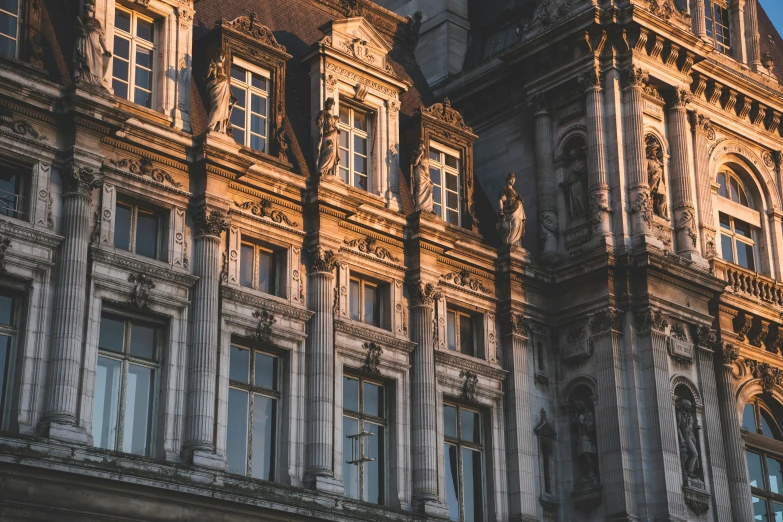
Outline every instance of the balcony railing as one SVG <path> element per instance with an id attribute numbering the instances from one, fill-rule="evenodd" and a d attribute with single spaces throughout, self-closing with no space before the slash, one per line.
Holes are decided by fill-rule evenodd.
<path id="1" fill-rule="evenodd" d="M 736 293 L 747 297 L 783 308 L 783 285 L 775 280 L 738 266 L 718 259 L 713 259 L 712 263 L 714 270 L 716 276 L 723 279 L 732 290 Z"/>

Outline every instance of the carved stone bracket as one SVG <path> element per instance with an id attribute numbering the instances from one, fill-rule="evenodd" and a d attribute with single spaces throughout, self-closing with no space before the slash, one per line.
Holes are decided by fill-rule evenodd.
<path id="1" fill-rule="evenodd" d="M 377 244 L 377 240 L 374 238 L 369 236 L 365 238 L 359 238 L 351 240 L 344 240 L 344 243 L 349 247 L 354 248 L 363 253 L 375 256 L 382 260 L 389 260 L 396 263 L 400 260 L 393 255 L 391 251 L 384 247 Z"/>
<path id="2" fill-rule="evenodd" d="M 738 361 L 739 357 L 739 349 L 731 343 L 726 343 L 724 342 L 720 350 L 719 355 L 721 360 L 724 365 L 733 365 Z"/>
<path id="3" fill-rule="evenodd" d="M 218 210 L 209 210 L 205 206 L 191 213 L 193 219 L 197 236 L 202 236 L 206 235 L 219 237 L 221 233 L 229 228 L 229 222 L 225 220 L 222 212 Z"/>
<path id="4" fill-rule="evenodd" d="M 137 307 L 142 308 L 148 308 L 151 290 L 155 288 L 155 284 L 150 277 L 142 273 L 131 273 L 128 278 L 129 282 L 134 284 L 132 292 L 131 303 Z"/>
<path id="5" fill-rule="evenodd" d="M 601 503 L 602 493 L 602 487 L 600 484 L 595 486 L 572 492 L 571 495 L 574 506 L 579 510 L 585 512 L 589 512 Z"/>
<path id="6" fill-rule="evenodd" d="M 284 223 L 291 227 L 298 227 L 300 223 L 292 222 L 283 211 L 272 208 L 272 203 L 269 199 L 261 197 L 259 201 L 248 201 L 241 203 L 235 201 L 235 205 L 242 210 L 248 210 L 254 215 L 263 218 L 269 219 L 276 223 Z"/>
<path id="7" fill-rule="evenodd" d="M 591 223 L 595 226 L 600 225 L 602 218 L 602 214 L 606 213 L 609 214 L 613 214 L 613 210 L 609 205 L 607 195 L 603 193 L 595 193 L 591 196 L 590 213 L 590 217 Z"/>
<path id="8" fill-rule="evenodd" d="M 686 505 L 697 515 L 701 515 L 705 513 L 709 510 L 709 505 L 710 495 L 703 490 L 692 487 L 683 486 L 683 492 Z"/>
<path id="9" fill-rule="evenodd" d="M 770 322 L 757 317 L 753 322 L 753 326 L 748 334 L 748 339 L 751 345 L 756 347 L 760 347 L 767 336 L 769 332 Z"/>
<path id="10" fill-rule="evenodd" d="M 768 393 L 772 391 L 775 386 L 779 386 L 783 381 L 783 370 L 773 367 L 765 362 L 760 362 L 746 357 L 745 362 L 751 375 L 760 381 L 760 384 L 764 392 Z"/>
<path id="11" fill-rule="evenodd" d="M 453 282 L 455 284 L 460 286 L 467 287 L 471 290 L 485 294 L 488 294 L 489 292 L 480 281 L 472 278 L 469 271 L 466 268 L 458 272 L 450 272 L 441 276 L 444 280 Z"/>
<path id="12" fill-rule="evenodd" d="M 253 339 L 259 343 L 267 343 L 270 339 L 272 326 L 276 323 L 276 319 L 273 314 L 266 310 L 261 311 L 257 310 L 251 315 L 259 321 L 255 330 L 253 333 Z"/>
<path id="13" fill-rule="evenodd" d="M 752 327 L 753 323 L 753 316 L 746 314 L 742 314 L 737 316 L 734 320 L 734 326 L 735 332 L 739 341 L 745 341 L 747 335 L 750 331 Z"/>
<path id="14" fill-rule="evenodd" d="M 474 402 L 476 401 L 476 395 L 478 382 L 478 378 L 477 374 L 469 370 L 462 370 L 460 373 L 460 377 L 465 379 L 463 386 L 462 397 L 466 400 Z"/>
<path id="15" fill-rule="evenodd" d="M 413 306 L 423 306 L 432 307 L 435 300 L 441 299 L 441 294 L 432 283 L 423 283 L 419 282 L 417 283 L 411 283 L 408 285 L 411 293 L 411 301 Z"/>
<path id="16" fill-rule="evenodd" d="M 362 370 L 372 373 L 379 374 L 380 372 L 379 367 L 381 355 L 383 354 L 383 350 L 380 346 L 373 342 L 364 342 L 364 348 L 368 350 L 365 366 L 362 367 Z"/>

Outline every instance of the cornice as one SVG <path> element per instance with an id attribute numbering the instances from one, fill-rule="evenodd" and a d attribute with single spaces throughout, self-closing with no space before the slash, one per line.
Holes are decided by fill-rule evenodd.
<path id="1" fill-rule="evenodd" d="M 100 170 L 103 171 L 109 171 L 120 176 L 130 179 L 139 183 L 151 186 L 158 190 L 162 190 L 170 193 L 189 198 L 192 194 L 189 192 L 175 187 L 165 183 L 159 182 L 149 177 L 139 175 L 116 167 L 110 164 L 103 164 Z"/>
<path id="2" fill-rule="evenodd" d="M 314 315 L 313 311 L 297 307 L 268 298 L 256 295 L 238 288 L 223 283 L 221 286 L 221 297 L 228 300 L 234 301 L 240 305 L 257 309 L 261 309 L 281 315 L 297 321 L 304 322 L 308 320 Z"/>
<path id="3" fill-rule="evenodd" d="M 302 207 L 300 204 L 296 204 L 286 199 L 279 198 L 272 194 L 252 188 L 242 184 L 233 181 L 228 184 L 229 189 L 261 199 L 262 198 L 269 200 L 273 204 L 292 210 L 298 213 L 302 213 Z"/>
<path id="4" fill-rule="evenodd" d="M 363 226 L 347 221 L 341 221 L 337 224 L 340 228 L 344 228 L 365 236 L 370 237 L 376 240 L 401 249 L 404 248 L 404 243 L 396 239 L 376 232 Z"/>
<path id="5" fill-rule="evenodd" d="M 375 342 L 383 346 L 409 353 L 413 351 L 416 346 L 414 342 L 396 337 L 390 333 L 386 334 L 364 326 L 360 326 L 348 321 L 336 317 L 334 323 L 335 331 L 343 333 L 348 335 L 355 339 Z"/>
<path id="6" fill-rule="evenodd" d="M 28 225 L 18 224 L 4 218 L 0 218 L 0 234 L 11 238 L 46 246 L 50 248 L 56 248 L 64 239 L 64 237 L 57 235 L 52 232 L 34 228 Z"/>
<path id="7" fill-rule="evenodd" d="M 467 371 L 472 371 L 484 377 L 501 381 L 505 379 L 509 372 L 508 371 L 490 366 L 487 362 L 479 360 L 469 360 L 464 358 L 444 351 L 437 350 L 434 352 L 436 364 L 453 367 L 459 369 Z"/>
<path id="8" fill-rule="evenodd" d="M 94 261 L 101 262 L 111 267 L 116 267 L 138 273 L 153 274 L 156 279 L 165 281 L 172 284 L 189 288 L 199 280 L 198 276 L 185 272 L 173 270 L 168 266 L 161 263 L 152 262 L 103 249 L 99 246 L 90 246 L 90 255 Z"/>
<path id="9" fill-rule="evenodd" d="M 139 156 L 143 156 L 154 161 L 176 169 L 183 175 L 188 175 L 189 171 L 188 165 L 183 163 L 174 161 L 169 158 L 139 147 L 125 141 L 114 138 L 110 136 L 105 136 L 102 141 L 108 145 Z"/>

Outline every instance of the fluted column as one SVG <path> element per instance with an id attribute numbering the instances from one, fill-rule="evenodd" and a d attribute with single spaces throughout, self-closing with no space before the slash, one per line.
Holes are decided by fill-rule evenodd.
<path id="1" fill-rule="evenodd" d="M 725 451 L 729 490 L 729 496 L 731 500 L 732 520 L 737 521 L 753 520 L 753 509 L 748 482 L 748 475 L 746 466 L 744 444 L 740 432 L 740 425 L 737 412 L 733 370 L 739 355 L 738 349 L 729 343 L 724 343 L 720 348 L 717 359 L 717 378 L 721 423 Z"/>
<path id="2" fill-rule="evenodd" d="M 92 191 L 102 185 L 102 180 L 98 178 L 92 168 L 73 165 L 66 166 L 62 173 L 63 189 L 63 223 L 62 233 L 64 237 L 58 260 L 58 283 L 55 304 L 51 353 L 47 383 L 45 409 L 43 418 L 49 437 L 86 442 L 92 437 L 77 425 L 77 415 L 86 296 Z"/>
<path id="3" fill-rule="evenodd" d="M 747 62 L 755 71 L 761 68 L 760 42 L 760 38 L 758 26 L 757 9 L 757 0 L 745 0 L 744 20 L 745 22 L 745 35 L 747 58 Z"/>
<path id="4" fill-rule="evenodd" d="M 705 0 L 693 0 L 691 6 L 692 24 L 694 34 L 700 38 L 706 38 Z"/>
<path id="5" fill-rule="evenodd" d="M 647 72 L 640 68 L 629 66 L 623 73 L 625 147 L 627 178 L 629 193 L 629 202 L 633 216 L 632 223 L 632 235 L 636 237 L 649 233 L 651 228 L 653 217 L 653 210 L 652 201 L 649 191 L 649 184 L 647 176 L 645 145 L 644 141 L 643 88 L 647 80 Z"/>
<path id="6" fill-rule="evenodd" d="M 333 304 L 334 300 L 334 271 L 337 265 L 337 259 L 333 251 L 319 248 L 311 252 L 310 271 L 308 282 L 309 307 L 314 313 L 310 320 L 306 349 L 307 436 L 305 449 L 306 481 L 312 488 L 339 493 L 343 491 L 341 482 L 334 478 L 333 454 L 334 450 L 334 375 L 335 369 Z"/>
<path id="7" fill-rule="evenodd" d="M 673 210 L 675 223 L 675 244 L 677 253 L 681 255 L 698 254 L 698 238 L 697 217 L 692 195 L 688 145 L 689 137 L 686 105 L 692 100 L 688 91 L 676 88 L 670 101 L 668 112 L 668 127 L 670 139 L 671 157 L 671 167 L 670 178 L 672 189 Z"/>
<path id="8" fill-rule="evenodd" d="M 539 225 L 538 235 L 539 245 L 539 253 L 542 260 L 549 261 L 557 254 L 558 218 L 556 195 L 556 185 L 554 169 L 552 126 L 551 116 L 547 109 L 545 96 L 539 92 L 528 101 L 534 113 L 536 168 L 538 217 Z"/>
<path id="9" fill-rule="evenodd" d="M 716 255 L 716 229 L 714 223 L 712 200 L 712 179 L 709 167 L 709 152 L 711 144 L 716 138 L 715 132 L 708 118 L 693 111 L 691 115 L 691 129 L 693 134 L 694 152 L 694 168 L 696 175 L 697 198 L 699 203 L 699 225 L 702 244 L 702 255 L 706 258 L 710 258 Z"/>
<path id="10" fill-rule="evenodd" d="M 579 81 L 585 89 L 585 119 L 587 130 L 589 189 L 590 193 L 590 218 L 593 225 L 598 234 L 606 237 L 611 234 L 610 214 L 613 212 L 609 197 L 609 186 L 607 182 L 606 166 L 604 154 L 604 139 L 602 94 L 603 80 L 600 70 L 597 66 L 591 68 L 580 76 Z"/>
<path id="11" fill-rule="evenodd" d="M 195 275 L 200 277 L 193 290 L 192 316 L 188 362 L 186 425 L 184 448 L 195 464 L 219 468 L 224 464 L 215 455 L 215 439 L 216 394 L 219 321 L 219 294 L 221 263 L 220 234 L 229 227 L 222 212 L 202 207 L 192 213 L 195 231 L 193 266 Z"/>

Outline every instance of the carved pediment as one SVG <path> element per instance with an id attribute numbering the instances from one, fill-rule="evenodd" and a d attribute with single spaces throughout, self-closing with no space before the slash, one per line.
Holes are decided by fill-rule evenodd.
<path id="1" fill-rule="evenodd" d="M 252 13 L 248 16 L 241 16 L 229 21 L 222 19 L 216 22 L 216 25 L 231 29 L 247 36 L 267 46 L 286 53 L 286 48 L 277 42 L 271 30 L 266 26 L 261 23 L 255 13 Z"/>
<path id="2" fill-rule="evenodd" d="M 393 75 L 393 71 L 387 61 L 387 56 L 392 47 L 380 33 L 362 17 L 354 17 L 330 22 L 319 28 L 327 36 L 321 40 L 322 44 L 327 45 L 358 60 L 383 71 L 388 74 Z"/>

